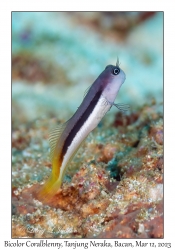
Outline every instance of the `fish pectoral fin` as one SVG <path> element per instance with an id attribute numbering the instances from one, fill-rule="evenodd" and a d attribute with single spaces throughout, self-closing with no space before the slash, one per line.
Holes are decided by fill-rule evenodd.
<path id="1" fill-rule="evenodd" d="M 112 105 L 118 108 L 120 111 L 125 112 L 131 107 L 127 104 L 118 103 L 118 104 L 113 103 Z"/>

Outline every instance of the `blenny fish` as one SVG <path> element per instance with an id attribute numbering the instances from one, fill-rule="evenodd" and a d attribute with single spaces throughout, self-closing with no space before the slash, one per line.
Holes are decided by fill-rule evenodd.
<path id="1" fill-rule="evenodd" d="M 101 73 L 88 90 L 81 104 L 78 108 L 74 115 L 66 122 L 63 125 L 59 126 L 50 133 L 49 144 L 50 142 L 50 155 L 52 163 L 52 170 L 51 174 L 49 178 L 39 192 L 39 196 L 42 197 L 52 196 L 57 193 L 60 187 L 68 165 L 83 142 L 92 130 L 94 130 L 97 126 L 106 113 L 114 105 L 118 108 L 124 111 L 124 106 L 114 103 L 116 97 L 122 84 L 124 83 L 126 77 L 124 72 L 119 66 L 118 61 L 116 66 L 110 65 L 106 66 L 105 70 Z"/>

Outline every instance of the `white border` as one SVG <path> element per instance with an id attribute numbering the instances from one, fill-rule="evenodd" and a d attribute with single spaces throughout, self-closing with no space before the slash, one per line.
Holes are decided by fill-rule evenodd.
<path id="1" fill-rule="evenodd" d="M 173 157 L 175 147 L 173 143 L 175 122 L 174 101 L 175 88 L 174 74 L 175 70 L 174 59 L 175 36 L 174 27 L 175 22 L 174 17 L 174 5 L 173 1 L 154 1 L 150 0 L 144 1 L 129 1 L 131 0 L 119 1 L 94 1 L 57 1 L 53 0 L 45 1 L 38 1 L 34 0 L 26 1 L 19 1 L 15 0 L 11 1 L 6 1 L 1 2 L 0 19 L 0 30 L 1 34 L 0 38 L 1 50 L 0 78 L 1 76 L 0 107 L 1 120 L 0 133 L 1 143 L 0 164 L 1 168 L 0 183 L 1 201 L 0 210 L 0 224 L 1 246 L 4 248 L 3 240 L 11 240 L 11 186 L 11 133 L 11 79 L 11 11 L 50 11 L 54 10 L 63 11 L 74 10 L 95 11 L 129 11 L 133 10 L 138 11 L 164 11 L 164 40 L 165 44 L 164 49 L 165 61 L 165 80 L 164 84 L 165 110 L 164 120 L 165 128 L 165 198 L 164 202 L 165 206 L 165 238 L 157 241 L 162 242 L 174 242 L 174 227 L 175 223 L 174 194 L 175 187 L 174 183 L 175 173 L 175 165 Z M 144 242 L 150 242 L 150 240 L 144 240 Z M 153 241 L 156 242 L 155 238 Z"/>

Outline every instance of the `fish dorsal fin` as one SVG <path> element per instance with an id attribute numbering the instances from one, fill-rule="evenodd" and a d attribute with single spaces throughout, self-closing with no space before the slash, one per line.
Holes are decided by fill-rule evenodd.
<path id="1" fill-rule="evenodd" d="M 85 90 L 83 98 L 86 96 L 90 89 L 92 85 L 88 86 L 90 87 L 86 87 L 88 88 Z"/>
<path id="2" fill-rule="evenodd" d="M 53 160 L 54 152 L 58 141 L 61 135 L 67 124 L 67 122 L 65 122 L 65 123 L 58 126 L 50 131 L 49 136 L 50 153 L 50 157 L 51 161 Z"/>

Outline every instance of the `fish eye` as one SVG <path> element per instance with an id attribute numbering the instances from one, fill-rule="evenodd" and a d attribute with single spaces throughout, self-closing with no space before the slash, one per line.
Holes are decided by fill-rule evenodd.
<path id="1" fill-rule="evenodd" d="M 120 70 L 117 66 L 116 68 L 114 68 L 112 73 L 114 74 L 112 75 L 118 75 L 120 72 Z"/>

